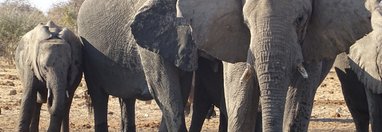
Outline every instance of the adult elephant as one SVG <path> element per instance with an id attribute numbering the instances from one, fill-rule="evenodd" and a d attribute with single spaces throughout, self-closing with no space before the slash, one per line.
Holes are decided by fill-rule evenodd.
<path id="1" fill-rule="evenodd" d="M 147 84 L 141 64 L 135 41 L 132 36 L 130 31 L 129 22 L 134 12 L 131 12 L 132 8 L 138 8 L 144 1 L 137 1 L 136 5 L 131 5 L 126 2 L 122 2 L 118 3 L 111 0 L 110 1 L 92 0 L 86 0 L 81 7 L 78 16 L 78 32 L 83 45 L 84 73 L 92 103 L 94 109 L 95 131 L 107 131 L 107 116 L 108 102 L 109 94 L 120 98 L 121 109 L 123 128 L 122 126 L 123 131 L 135 131 L 134 120 L 135 99 L 146 100 L 152 99 Z M 125 5 L 123 6 L 116 6 L 118 5 Z"/>
<path id="2" fill-rule="evenodd" d="M 155 65 L 150 71 L 162 71 L 161 74 L 174 74 L 161 69 L 165 67 L 175 66 L 184 70 L 194 70 L 192 62 L 184 61 L 184 57 L 192 57 L 192 47 L 200 49 L 217 58 L 226 62 L 224 65 L 225 73 L 225 96 L 228 113 L 228 129 L 232 131 L 247 131 L 252 128 L 253 116 L 249 116 L 252 109 L 247 108 L 254 103 L 247 100 L 256 100 L 254 87 L 248 87 L 253 82 L 252 77 L 256 75 L 260 88 L 263 127 L 263 131 L 307 131 L 313 102 L 313 98 L 317 88 L 327 74 L 332 65 L 337 54 L 348 50 L 349 46 L 362 36 L 370 31 L 370 13 L 366 10 L 364 0 L 297 0 L 287 1 L 265 0 L 245 0 L 241 1 L 233 0 L 149 0 L 136 15 L 132 27 L 132 32 L 138 44 L 147 50 L 152 51 L 151 56 L 160 55 L 160 59 L 166 62 L 162 65 L 148 64 L 143 64 L 144 68 Z M 189 28 L 195 43 L 180 44 L 186 28 Z M 174 130 L 181 130 L 183 124 L 175 122 L 167 122 L 168 128 Z M 174 112 L 173 116 L 169 116 L 166 120 L 171 121 L 181 120 L 181 116 L 177 116 L 178 112 Z M 151 78 L 154 74 L 150 74 L 151 81 L 155 82 L 159 81 L 163 82 L 170 81 L 157 78 Z M 367 0 L 367 7 L 371 8 L 376 2 Z M 235 80 L 239 73 L 243 73 L 240 81 Z M 243 66 L 242 61 L 247 62 Z M 225 72 L 233 70 L 232 73 Z M 163 89 L 174 89 L 168 87 Z M 158 98 L 168 98 L 163 96 Z"/>
<path id="3" fill-rule="evenodd" d="M 157 65 L 163 65 L 154 57 L 150 57 L 142 59 L 141 54 L 136 50 L 143 50 L 138 48 L 131 32 L 130 25 L 134 16 L 138 10 L 147 0 L 134 0 L 130 1 L 116 0 L 86 0 L 81 7 L 78 16 L 78 27 L 79 35 L 84 45 L 83 51 L 85 80 L 86 80 L 94 109 L 95 123 L 95 131 L 107 131 L 107 108 L 108 96 L 112 95 L 120 98 L 122 121 L 122 131 L 135 131 L 134 118 L 134 105 L 136 99 L 147 100 L 153 97 L 163 97 L 161 98 L 154 98 L 158 103 L 161 108 L 168 111 L 163 113 L 164 117 L 175 115 L 174 112 L 178 112 L 178 116 L 182 115 L 184 120 L 183 110 L 186 97 L 188 97 L 188 91 L 191 86 L 193 72 L 189 71 L 182 71 L 170 64 L 166 64 L 172 70 L 168 71 L 162 70 L 150 71 L 148 70 L 158 68 L 146 67 L 145 72 L 151 73 L 149 78 L 156 78 L 169 81 L 165 83 L 148 81 L 149 87 L 148 87 L 141 63 L 154 63 Z M 167 72 L 177 73 L 177 77 L 162 78 L 159 76 L 150 76 L 152 74 L 160 73 Z M 211 65 L 215 65 L 216 62 L 207 60 L 199 66 L 210 69 Z M 164 90 L 153 89 L 153 84 L 166 86 Z M 176 86 L 174 91 L 167 89 L 167 85 Z M 202 74 L 200 80 L 210 79 Z M 172 111 L 169 107 L 175 106 L 179 109 Z M 220 79 L 211 79 L 218 82 L 215 83 L 221 83 Z M 163 128 L 165 128 L 165 123 L 161 123 Z M 197 128 L 199 123 L 193 123 Z M 194 56 L 199 56 L 194 51 Z M 180 97 L 178 92 L 182 92 Z M 183 87 L 180 88 L 180 82 Z M 218 91 L 217 95 L 221 95 Z"/>
<path id="4" fill-rule="evenodd" d="M 370 122 L 372 131 L 382 131 L 382 97 L 381 64 L 381 51 L 380 47 L 382 43 L 380 36 L 382 35 L 382 11 L 381 6 L 372 11 L 371 22 L 373 31 L 366 36 L 359 40 L 352 46 L 347 54 L 344 53 L 338 56 L 336 61 L 335 68 L 338 76 L 341 82 L 342 89 L 346 103 L 352 115 L 357 131 L 361 132 L 365 132 L 369 131 L 369 124 Z"/>

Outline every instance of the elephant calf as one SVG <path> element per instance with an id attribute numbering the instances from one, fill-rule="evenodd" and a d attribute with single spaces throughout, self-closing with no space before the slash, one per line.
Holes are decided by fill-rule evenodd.
<path id="1" fill-rule="evenodd" d="M 38 24 L 35 28 L 24 35 L 20 41 L 16 51 L 16 65 L 24 90 L 19 121 L 18 131 L 38 131 L 39 117 L 42 103 L 48 102 L 48 110 L 50 114 L 50 122 L 48 130 L 49 132 L 53 132 L 64 131 L 68 131 L 69 127 L 69 113 L 70 107 L 75 90 L 79 84 L 82 76 L 82 62 L 81 43 L 74 33 L 67 29 L 59 27 L 50 21 L 46 25 Z"/>
<path id="2" fill-rule="evenodd" d="M 357 131 L 367 132 L 369 128 L 369 123 L 370 121 L 372 131 L 377 132 L 382 131 L 382 56 L 382 8 L 378 7 L 372 11 L 371 20 L 373 31 L 366 36 L 359 40 L 351 47 L 348 55 L 341 55 L 337 56 L 336 71 L 341 83 L 346 103 L 353 117 Z"/>

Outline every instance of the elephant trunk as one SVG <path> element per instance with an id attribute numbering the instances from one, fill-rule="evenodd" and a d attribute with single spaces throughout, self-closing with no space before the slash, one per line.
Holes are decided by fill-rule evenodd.
<path id="1" fill-rule="evenodd" d="M 67 86 L 67 81 L 66 76 L 67 78 L 67 72 L 59 71 L 53 71 L 49 73 L 49 80 L 47 80 L 47 88 L 50 89 L 52 97 L 49 97 L 52 102 L 49 110 L 50 114 L 50 124 L 48 130 L 49 132 L 54 131 L 60 131 L 61 126 L 67 106 L 65 105 L 67 98 L 67 90 L 66 92 Z"/>
<path id="2" fill-rule="evenodd" d="M 251 37 L 251 43 L 250 50 L 248 53 L 248 58 L 247 63 L 255 67 L 256 72 L 260 87 L 261 95 L 260 99 L 262 106 L 263 131 L 282 131 L 284 110 L 287 91 L 291 76 L 293 71 L 298 69 L 296 65 L 301 64 L 302 57 L 300 48 L 296 41 L 297 37 L 293 34 L 286 24 L 281 21 L 270 20 L 268 19 L 257 21 L 255 25 L 250 25 Z"/>

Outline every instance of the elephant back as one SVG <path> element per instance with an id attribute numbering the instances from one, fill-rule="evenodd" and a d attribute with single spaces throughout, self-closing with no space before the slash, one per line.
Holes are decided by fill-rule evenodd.
<path id="1" fill-rule="evenodd" d="M 133 0 L 129 1 L 121 0 L 86 0 L 82 5 L 79 12 L 78 17 L 78 30 L 81 40 L 85 44 L 84 47 L 85 52 L 89 52 L 94 51 L 92 55 L 96 55 L 95 52 L 99 55 L 99 59 L 109 62 L 124 68 L 136 69 L 140 70 L 141 69 L 139 56 L 137 52 L 136 43 L 131 33 L 131 29 L 130 27 L 132 20 L 133 15 L 137 12 L 137 9 L 147 0 Z"/>

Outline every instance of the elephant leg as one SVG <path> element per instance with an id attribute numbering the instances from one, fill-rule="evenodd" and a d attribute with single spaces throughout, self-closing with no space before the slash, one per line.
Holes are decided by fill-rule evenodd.
<path id="1" fill-rule="evenodd" d="M 196 74 L 194 71 L 193 76 L 193 78 L 191 87 L 189 95 L 185 108 L 185 116 L 187 116 L 191 113 L 191 109 L 193 106 L 194 95 L 195 87 L 196 84 L 195 83 L 196 76 L 194 75 Z"/>
<path id="2" fill-rule="evenodd" d="M 325 78 L 334 62 L 334 60 L 328 60 L 320 62 L 307 64 L 305 66 L 309 76 L 308 79 L 303 78 L 300 73 L 296 71 L 291 81 L 291 84 L 288 90 L 286 104 L 284 114 L 284 120 L 283 118 L 284 123 L 283 130 L 286 131 L 307 131 L 313 106 L 313 102 L 316 91 L 319 85 Z"/>
<path id="3" fill-rule="evenodd" d="M 88 88 L 88 92 L 90 96 L 94 112 L 94 117 L 95 123 L 94 121 L 95 132 L 107 132 L 108 130 L 107 116 L 108 102 L 108 95 L 104 93 L 101 89 L 101 87 L 96 85 L 92 79 L 91 80 L 89 76 L 88 79 L 85 74 L 85 78 L 87 83 Z"/>
<path id="4" fill-rule="evenodd" d="M 226 132 L 227 130 L 227 125 L 228 127 L 227 120 L 228 120 L 227 117 L 226 109 L 221 107 L 219 110 L 220 110 L 219 125 L 219 132 Z"/>
<path id="5" fill-rule="evenodd" d="M 369 108 L 369 114 L 371 126 L 372 131 L 375 132 L 381 132 L 382 130 L 382 94 L 377 94 L 373 93 L 370 89 L 365 89 Z"/>
<path id="6" fill-rule="evenodd" d="M 368 108 L 367 99 L 364 86 L 358 79 L 354 72 L 349 69 L 347 69 L 344 71 L 338 68 L 335 68 L 338 77 L 340 81 L 342 90 L 346 104 L 353 118 L 356 128 L 357 132 L 368 132 L 369 126 L 369 112 Z"/>
<path id="7" fill-rule="evenodd" d="M 257 114 L 258 116 L 256 118 L 256 123 L 255 132 L 262 132 L 262 118 L 261 114 L 262 116 L 261 105 L 260 103 L 258 109 Z"/>
<path id="8" fill-rule="evenodd" d="M 136 131 L 135 118 L 135 105 L 136 99 L 131 99 L 119 98 L 119 101 L 121 109 L 121 132 L 134 132 Z"/>
<path id="9" fill-rule="evenodd" d="M 240 63 L 231 63 L 223 62 L 224 80 L 224 93 L 227 111 L 228 119 L 228 131 L 254 131 L 255 127 L 256 117 L 259 101 L 259 94 L 260 94 L 258 86 L 255 81 L 254 77 L 242 82 L 241 83 L 240 79 L 244 72 L 246 68 L 246 63 L 238 62 Z"/>
<path id="10" fill-rule="evenodd" d="M 29 131 L 30 129 L 30 132 L 39 132 L 39 124 L 40 114 L 42 103 L 35 103 L 35 107 L 31 123 L 30 127 Z"/>
<path id="11" fill-rule="evenodd" d="M 193 107 L 193 111 L 190 129 L 190 132 L 197 132 L 201 131 L 203 124 L 209 109 L 212 104 L 212 103 L 209 99 L 207 94 L 206 87 L 205 87 L 199 83 L 198 79 L 200 79 L 200 76 L 197 75 L 196 78 L 195 77 L 197 83 L 195 83 L 194 94 Z"/>
<path id="12" fill-rule="evenodd" d="M 166 61 L 159 55 L 142 48 L 138 48 L 142 62 L 143 67 L 147 82 L 152 91 L 153 96 L 155 100 L 160 108 L 162 112 L 162 116 L 161 131 L 165 131 L 164 128 L 171 132 L 186 131 L 184 112 L 184 108 L 190 87 L 181 87 L 187 83 L 191 84 L 192 72 L 186 72 L 182 73 L 175 65 Z M 189 77 L 189 80 L 185 79 Z M 187 95 L 183 94 L 187 93 Z"/>
<path id="13" fill-rule="evenodd" d="M 219 132 L 226 132 L 227 130 L 228 124 L 228 120 L 227 111 L 225 99 L 224 94 L 224 90 L 222 90 L 221 93 L 220 105 L 219 109 L 220 113 L 219 122 Z"/>
<path id="14" fill-rule="evenodd" d="M 337 56 L 337 58 L 335 66 L 335 70 L 341 84 L 342 91 L 344 96 L 344 99 L 349 110 L 353 118 L 353 120 L 355 124 L 356 130 L 359 132 L 368 132 L 369 130 L 369 113 L 366 94 L 365 91 L 364 85 L 359 81 L 357 76 L 350 68 L 347 56 L 346 54 L 341 54 Z"/>
<path id="15" fill-rule="evenodd" d="M 32 118 L 34 115 L 30 113 L 34 113 L 37 96 L 37 91 L 39 82 L 38 81 L 33 75 L 33 73 L 28 71 L 23 76 L 23 84 L 24 88 L 23 92 L 23 96 L 21 104 L 20 114 L 18 127 L 18 131 L 29 131 Z"/>
<path id="16" fill-rule="evenodd" d="M 76 88 L 73 89 L 75 90 L 68 90 L 69 97 L 67 97 L 67 101 L 65 103 L 65 107 L 66 107 L 64 112 L 65 112 L 62 122 L 61 128 L 61 132 L 69 132 L 69 116 L 71 105 L 73 100 L 74 94 Z"/>

